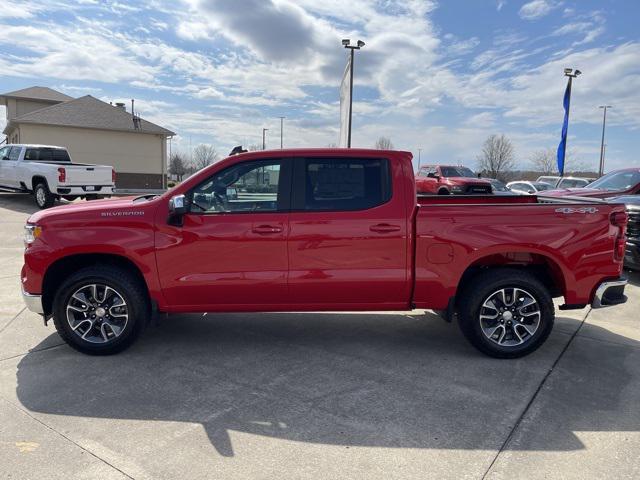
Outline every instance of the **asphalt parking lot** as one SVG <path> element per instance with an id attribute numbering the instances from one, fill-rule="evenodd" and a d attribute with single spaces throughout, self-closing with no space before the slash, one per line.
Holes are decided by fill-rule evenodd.
<path id="1" fill-rule="evenodd" d="M 336 314 L 249 314 L 173 316 L 150 328 L 136 345 L 120 355 L 102 358 L 84 356 L 63 345 L 51 323 L 45 328 L 40 318 L 24 309 L 19 289 L 23 223 L 35 209 L 31 197 L 0 193 L 0 475 L 4 478 L 190 478 L 325 478 L 640 478 L 640 274 L 630 274 L 627 305 L 611 309 L 560 312 L 550 340 L 535 354 L 511 362 L 482 356 L 465 341 L 456 327 L 427 312 Z"/>

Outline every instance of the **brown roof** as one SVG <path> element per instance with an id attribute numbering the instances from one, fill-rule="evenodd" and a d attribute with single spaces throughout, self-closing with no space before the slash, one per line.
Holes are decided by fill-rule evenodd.
<path id="1" fill-rule="evenodd" d="M 68 101 L 74 98 L 47 87 L 34 86 L 16 91 L 0 94 L 0 97 L 15 98 L 29 99 L 57 103 Z"/>
<path id="2" fill-rule="evenodd" d="M 132 115 L 121 108 L 106 103 L 88 95 L 40 109 L 11 119 L 5 130 L 5 134 L 11 125 L 27 123 L 86 128 L 154 134 L 173 136 L 174 132 L 140 118 L 138 130 L 134 126 Z"/>

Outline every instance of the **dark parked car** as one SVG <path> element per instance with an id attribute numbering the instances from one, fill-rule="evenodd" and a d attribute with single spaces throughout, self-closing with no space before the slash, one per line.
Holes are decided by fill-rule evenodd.
<path id="1" fill-rule="evenodd" d="M 625 203 L 629 217 L 627 227 L 627 239 L 624 263 L 625 267 L 635 270 L 640 270 L 640 195 L 628 195 L 607 199 L 615 203 Z"/>

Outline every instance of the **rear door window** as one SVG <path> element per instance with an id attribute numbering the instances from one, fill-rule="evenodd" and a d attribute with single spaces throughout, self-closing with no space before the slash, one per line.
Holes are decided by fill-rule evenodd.
<path id="1" fill-rule="evenodd" d="M 387 159 L 337 158 L 309 158 L 296 163 L 296 169 L 294 183 L 294 210 L 324 211 L 348 211 L 368 209 L 384 204 L 391 199 L 391 183 L 389 163 Z"/>

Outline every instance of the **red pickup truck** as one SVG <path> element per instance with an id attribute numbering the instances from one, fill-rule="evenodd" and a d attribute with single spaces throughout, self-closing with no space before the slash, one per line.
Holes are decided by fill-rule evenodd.
<path id="1" fill-rule="evenodd" d="M 435 194 L 440 195 L 459 194 L 491 194 L 493 191 L 490 181 L 477 177 L 469 168 L 462 166 L 430 165 L 425 165 L 419 169 L 415 179 L 417 190 L 419 194 Z"/>
<path id="2" fill-rule="evenodd" d="M 591 199 L 539 199 L 535 196 L 417 196 L 410 152 L 350 149 L 300 149 L 242 153 L 209 166 L 161 196 L 142 196 L 61 206 L 31 215 L 25 227 L 25 261 L 21 276 L 24 299 L 29 309 L 53 320 L 61 337 L 77 350 L 91 354 L 111 354 L 129 347 L 155 312 L 351 311 L 433 309 L 449 320 L 456 315 L 464 335 L 482 352 L 497 357 L 518 357 L 537 349 L 549 335 L 554 321 L 553 297 L 565 297 L 561 310 L 624 302 L 625 279 L 621 278 L 627 216 L 624 206 Z"/>

